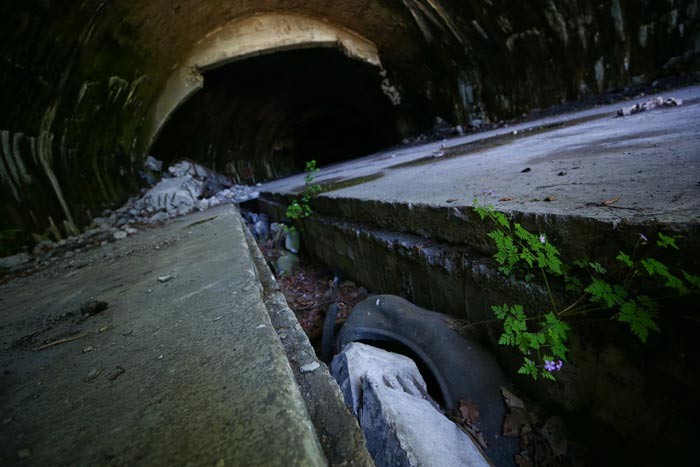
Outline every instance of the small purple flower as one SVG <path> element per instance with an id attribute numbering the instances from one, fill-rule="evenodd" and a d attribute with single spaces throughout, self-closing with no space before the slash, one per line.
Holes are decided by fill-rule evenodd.
<path id="1" fill-rule="evenodd" d="M 560 360 L 557 362 L 546 360 L 545 359 L 544 368 L 545 370 L 551 372 L 560 371 L 563 366 L 563 361 Z"/>
<path id="2" fill-rule="evenodd" d="M 648 242 L 648 239 L 644 234 L 640 233 L 639 235 L 641 240 L 646 243 Z"/>
<path id="3" fill-rule="evenodd" d="M 545 244 L 546 242 L 546 238 L 544 234 L 541 234 L 539 237 L 539 239 L 540 243 Z"/>

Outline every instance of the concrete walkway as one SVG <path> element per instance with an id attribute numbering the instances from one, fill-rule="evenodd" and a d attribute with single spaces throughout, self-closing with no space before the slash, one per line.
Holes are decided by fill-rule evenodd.
<path id="1" fill-rule="evenodd" d="M 0 286 L 1 369 L 0 384 L 0 465 L 223 465 L 308 466 L 327 464 L 281 342 L 263 304 L 262 288 L 246 242 L 238 212 L 230 205 L 176 220 L 164 226 L 115 243 L 67 257 L 35 275 Z M 81 317 L 80 306 L 90 299 L 108 302 L 108 308 L 90 317 Z M 85 337 L 37 351 L 43 344 L 78 336 Z"/>
<path id="2" fill-rule="evenodd" d="M 318 174 L 317 181 L 332 189 L 322 196 L 336 200 L 345 199 L 389 203 L 420 204 L 438 207 L 470 206 L 475 197 L 500 209 L 527 213 L 574 215 L 612 222 L 624 219 L 631 222 L 656 221 L 667 223 L 700 222 L 700 86 L 663 92 L 662 96 L 682 98 L 685 102 L 681 107 L 662 108 L 622 118 L 615 118 L 616 111 L 622 107 L 649 100 L 650 96 L 584 111 L 550 117 L 425 145 L 396 148 L 370 156 L 326 167 Z M 287 194 L 303 189 L 303 174 L 263 184 L 261 192 Z M 599 205 L 607 200 L 616 200 L 608 206 Z"/>

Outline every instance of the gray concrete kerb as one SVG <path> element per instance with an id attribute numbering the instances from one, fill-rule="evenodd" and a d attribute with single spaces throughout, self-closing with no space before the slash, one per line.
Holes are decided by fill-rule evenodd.
<path id="1" fill-rule="evenodd" d="M 270 321 L 237 210 L 229 205 L 215 209 L 179 218 L 160 227 L 103 247 L 81 252 L 43 271 L 1 285 L 2 309 L 0 327 L 8 331 L 2 335 L 2 381 L 0 392 L 0 465 L 14 465 L 328 465 L 279 338 Z M 75 312 L 89 298 L 108 302 L 109 308 L 85 319 Z M 31 350 L 67 335 L 81 338 L 41 350 Z M 173 276 L 170 281 L 158 282 L 163 276 Z"/>

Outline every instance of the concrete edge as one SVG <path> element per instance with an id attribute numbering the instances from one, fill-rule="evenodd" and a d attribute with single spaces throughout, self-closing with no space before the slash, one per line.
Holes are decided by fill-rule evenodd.
<path id="1" fill-rule="evenodd" d="M 251 256 L 257 269 L 258 278 L 263 288 L 263 301 L 268 310 L 271 321 L 281 340 L 291 367 L 322 446 L 324 453 L 332 466 L 375 466 L 366 447 L 364 437 L 357 420 L 346 406 L 340 388 L 330 374 L 327 366 L 318 359 L 310 342 L 293 312 L 289 307 L 279 285 L 268 266 L 250 231 L 243 228 Z"/>

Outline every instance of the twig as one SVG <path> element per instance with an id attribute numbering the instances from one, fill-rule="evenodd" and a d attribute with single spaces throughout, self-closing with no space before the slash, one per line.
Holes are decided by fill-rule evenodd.
<path id="1" fill-rule="evenodd" d="M 68 338 L 60 339 L 56 341 L 37 347 L 33 349 L 34 351 L 43 350 L 55 346 L 71 342 L 80 339 L 89 335 L 91 333 L 87 332 L 82 334 Z"/>

